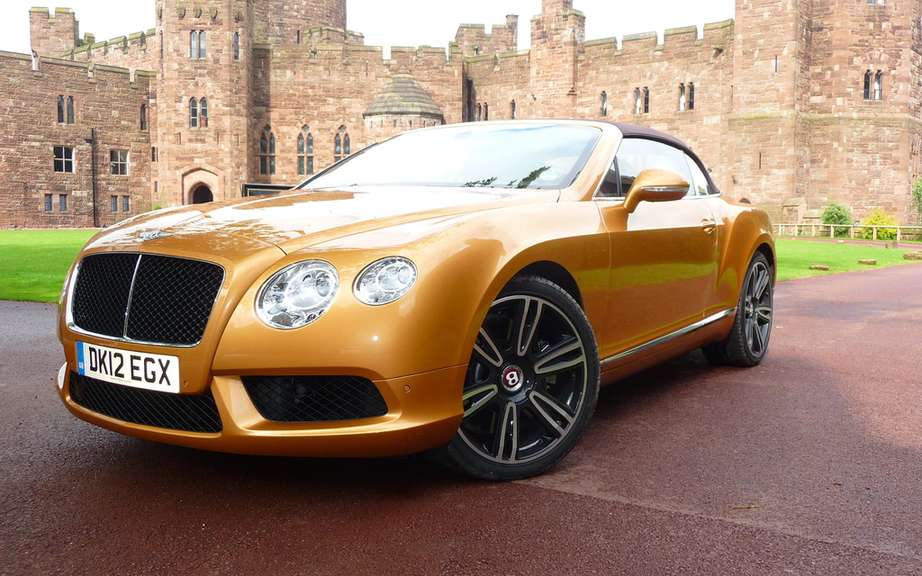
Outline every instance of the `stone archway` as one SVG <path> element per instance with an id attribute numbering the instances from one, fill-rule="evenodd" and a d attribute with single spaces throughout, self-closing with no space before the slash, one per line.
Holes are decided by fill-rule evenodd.
<path id="1" fill-rule="evenodd" d="M 195 187 L 194 187 L 190 195 L 190 200 L 192 204 L 200 204 L 212 202 L 214 198 L 213 194 L 209 186 L 205 184 L 201 184 Z"/>
<path id="2" fill-rule="evenodd" d="M 205 203 L 225 199 L 226 195 L 223 178 L 217 170 L 206 166 L 198 166 L 184 172 L 182 178 L 183 203 L 188 205 Z"/>

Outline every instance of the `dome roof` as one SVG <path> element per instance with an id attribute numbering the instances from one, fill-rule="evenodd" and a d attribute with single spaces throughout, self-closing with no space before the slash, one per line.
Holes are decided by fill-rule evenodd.
<path id="1" fill-rule="evenodd" d="M 369 108 L 364 113 L 365 117 L 388 115 L 416 115 L 442 119 L 444 114 L 426 90 L 409 74 L 400 74 L 393 76 L 388 86 L 376 96 Z"/>

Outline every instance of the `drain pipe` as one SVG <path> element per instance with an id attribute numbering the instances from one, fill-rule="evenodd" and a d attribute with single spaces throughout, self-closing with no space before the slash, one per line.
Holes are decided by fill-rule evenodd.
<path id="1" fill-rule="evenodd" d="M 97 144 L 96 129 L 92 127 L 90 139 L 86 139 L 86 143 L 91 145 L 91 167 L 92 189 L 92 200 L 93 222 L 94 228 L 100 228 L 97 200 L 97 193 L 98 189 L 97 182 Z"/>

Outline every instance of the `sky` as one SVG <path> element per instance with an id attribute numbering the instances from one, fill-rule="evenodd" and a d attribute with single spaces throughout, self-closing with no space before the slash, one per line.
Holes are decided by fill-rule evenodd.
<path id="1" fill-rule="evenodd" d="M 452 40 L 459 23 L 505 23 L 505 14 L 518 14 L 520 18 L 520 49 L 526 49 L 530 43 L 530 18 L 540 12 L 541 0 L 348 0 L 348 27 L 364 34 L 367 45 L 394 46 L 413 46 L 424 45 L 444 47 Z M 646 0 L 640 3 L 626 0 L 574 0 L 574 7 L 587 15 L 587 39 L 598 39 L 683 26 L 696 25 L 733 18 L 734 0 Z M 116 3 L 108 0 L 59 0 L 60 4 L 48 5 L 73 8 L 80 23 L 81 35 L 86 32 L 94 33 L 98 41 L 152 28 L 154 24 L 154 0 L 120 0 Z M 0 0 L 0 50 L 29 53 L 29 7 L 43 5 L 42 0 Z"/>

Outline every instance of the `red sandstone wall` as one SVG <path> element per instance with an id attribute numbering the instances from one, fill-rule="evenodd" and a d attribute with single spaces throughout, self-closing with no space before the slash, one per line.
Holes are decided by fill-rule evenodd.
<path id="1" fill-rule="evenodd" d="M 91 146 L 85 142 L 94 127 L 98 132 L 98 206 L 101 224 L 106 225 L 150 209 L 148 186 L 150 179 L 150 134 L 139 129 L 140 106 L 148 100 L 151 78 L 139 73 L 132 82 L 127 70 L 98 67 L 91 73 L 86 66 L 58 60 L 43 60 L 39 71 L 32 71 L 30 58 L 25 55 L 0 53 L 0 75 L 5 79 L 4 88 L 0 93 L 0 117 L 5 118 L 0 134 L 0 227 L 92 226 L 92 209 Z M 55 145 L 73 146 L 76 150 L 76 174 L 62 174 L 53 172 L 53 149 Z M 77 122 L 72 125 L 58 125 L 56 108 L 58 94 L 75 97 Z M 111 176 L 109 168 L 109 152 L 113 147 L 130 151 L 130 170 L 128 176 Z M 109 208 L 109 195 L 131 195 L 131 213 L 112 213 Z M 54 194 L 54 211 L 48 215 L 43 210 L 43 198 L 46 193 Z M 62 214 L 58 210 L 58 194 L 68 194 L 68 211 Z"/>

